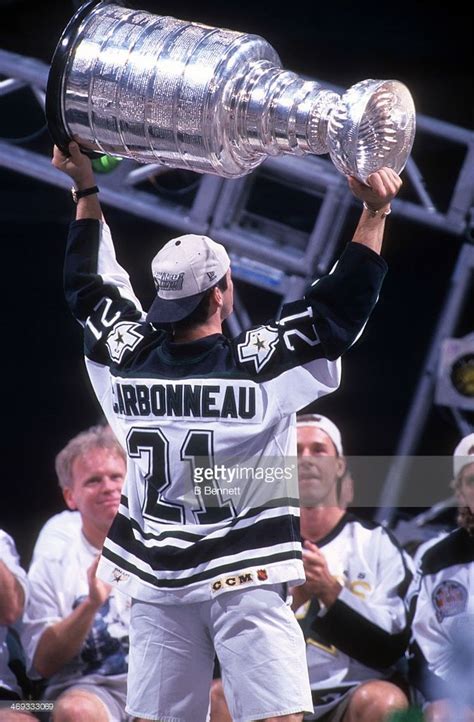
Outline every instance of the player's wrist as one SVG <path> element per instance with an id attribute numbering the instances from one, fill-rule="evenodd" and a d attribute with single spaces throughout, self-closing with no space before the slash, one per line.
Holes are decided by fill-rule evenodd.
<path id="1" fill-rule="evenodd" d="M 391 206 L 390 202 L 383 203 L 382 205 L 372 205 L 363 200 L 363 207 L 366 213 L 372 218 L 378 218 L 383 219 L 391 213 Z"/>
<path id="2" fill-rule="evenodd" d="M 88 174 L 88 175 L 76 177 L 71 177 L 75 188 L 79 191 L 85 190 L 96 185 L 96 181 L 93 174 Z"/>
<path id="3" fill-rule="evenodd" d="M 84 601 L 84 608 L 90 612 L 95 614 L 100 608 L 104 602 L 103 598 L 98 598 L 93 595 L 89 594 L 89 595 Z"/>

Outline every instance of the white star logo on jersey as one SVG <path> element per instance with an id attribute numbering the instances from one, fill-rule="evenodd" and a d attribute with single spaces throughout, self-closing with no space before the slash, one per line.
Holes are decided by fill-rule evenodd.
<path id="1" fill-rule="evenodd" d="M 279 336 L 275 328 L 268 326 L 261 326 L 256 329 L 251 330 L 247 332 L 245 342 L 238 345 L 238 349 L 239 361 L 244 362 L 253 361 L 257 372 L 258 372 L 268 363 L 276 348 Z"/>
<path id="2" fill-rule="evenodd" d="M 126 351 L 132 351 L 140 342 L 143 338 L 142 334 L 137 332 L 136 329 L 139 328 L 139 324 L 128 322 L 123 322 L 116 325 L 113 332 L 108 336 L 106 344 L 111 358 L 115 363 L 120 363 Z"/>

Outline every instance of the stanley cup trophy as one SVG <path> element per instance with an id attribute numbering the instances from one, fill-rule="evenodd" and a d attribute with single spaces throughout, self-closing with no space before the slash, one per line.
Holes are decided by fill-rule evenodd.
<path id="1" fill-rule="evenodd" d="M 277 52 L 261 37 L 155 15 L 105 0 L 89 0 L 78 10 L 66 28 L 55 51 L 48 82 L 46 111 L 49 129 L 55 143 L 64 150 L 73 138 L 88 155 L 103 154 L 232 178 L 248 174 L 268 157 L 288 153 L 299 155 L 328 153 L 337 169 L 365 181 L 370 174 L 386 165 L 400 173 L 412 148 L 415 131 L 415 109 L 409 90 L 397 80 L 362 80 L 341 96 L 282 68 Z"/>

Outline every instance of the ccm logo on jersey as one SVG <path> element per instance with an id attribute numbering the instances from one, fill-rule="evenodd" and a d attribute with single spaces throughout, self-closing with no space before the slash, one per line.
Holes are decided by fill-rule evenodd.
<path id="1" fill-rule="evenodd" d="M 225 589 L 229 589 L 240 585 L 249 583 L 254 581 L 254 576 L 252 572 L 249 572 L 238 575 L 230 576 L 213 582 L 212 587 L 211 586 L 213 592 L 217 592 Z M 268 578 L 267 570 L 263 569 L 259 569 L 256 574 L 258 581 L 266 581 Z"/>

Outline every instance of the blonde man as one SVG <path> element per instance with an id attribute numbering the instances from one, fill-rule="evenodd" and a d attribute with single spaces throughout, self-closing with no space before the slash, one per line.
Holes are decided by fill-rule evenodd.
<path id="1" fill-rule="evenodd" d="M 123 722 L 128 719 L 124 711 L 125 705 L 128 645 L 129 602 L 127 598 L 97 578 L 95 573 L 104 540 L 118 509 L 126 470 L 125 454 L 109 427 L 96 426 L 74 437 L 56 457 L 56 472 L 68 509 L 80 511 L 81 529 L 63 549 L 62 555 L 43 554 L 33 562 L 29 572 L 31 595 L 27 609 L 23 639 L 34 674 L 48 680 L 44 697 L 55 701 L 53 722 Z"/>

